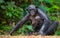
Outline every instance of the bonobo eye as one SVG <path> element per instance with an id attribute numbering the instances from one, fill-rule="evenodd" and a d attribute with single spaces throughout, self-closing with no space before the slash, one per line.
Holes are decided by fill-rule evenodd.
<path id="1" fill-rule="evenodd" d="M 31 10 L 30 13 L 33 17 L 35 15 L 35 11 L 33 10 Z"/>

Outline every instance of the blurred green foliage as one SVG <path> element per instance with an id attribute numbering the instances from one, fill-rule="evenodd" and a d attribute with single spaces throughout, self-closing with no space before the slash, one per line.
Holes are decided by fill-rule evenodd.
<path id="1" fill-rule="evenodd" d="M 30 0 L 0 0 L 0 34 L 9 34 L 9 33 L 13 28 L 17 22 L 21 20 L 25 15 L 26 13 L 25 9 L 26 9 L 29 4 L 30 6 Z M 45 12 L 46 12 L 46 13 L 49 17 L 51 20 L 57 20 L 59 23 L 60 25 L 60 0 L 32 0 L 33 4 L 36 6 L 37 6 Z M 32 26 L 30 22 L 31 21 L 27 21 L 22 28 L 18 30 L 16 34 L 23 34 L 21 33 L 25 34 L 31 31 L 35 31 L 32 29 Z M 56 30 L 55 36 L 56 35 L 60 35 L 60 32 L 59 34 L 60 30 L 59 31 L 60 27 L 59 25 L 57 32 Z"/>

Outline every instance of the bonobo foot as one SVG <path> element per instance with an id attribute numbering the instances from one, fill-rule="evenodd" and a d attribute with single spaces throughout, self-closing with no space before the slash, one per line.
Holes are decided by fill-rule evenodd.
<path id="1" fill-rule="evenodd" d="M 42 31 L 44 33 L 39 32 L 41 31 L 38 32 L 42 35 L 53 35 L 57 29 L 58 25 L 58 23 L 59 22 L 55 21 L 49 26 L 50 25 L 46 25 L 50 27 L 44 32 Z M 45 26 L 45 28 L 46 28 L 46 27 Z"/>
<path id="2" fill-rule="evenodd" d="M 12 35 L 13 31 L 12 31 L 9 33 L 12 37 L 13 33 Z"/>
<path id="3" fill-rule="evenodd" d="M 12 33 L 9 34 L 12 35 Z"/>

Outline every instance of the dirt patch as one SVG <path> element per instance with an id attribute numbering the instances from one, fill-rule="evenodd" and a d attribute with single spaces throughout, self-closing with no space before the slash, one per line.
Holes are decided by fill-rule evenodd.
<path id="1" fill-rule="evenodd" d="M 10 36 L 6 35 L 5 36 L 3 35 L 1 36 L 0 37 L 1 38 L 60 38 L 60 36 L 39 36 L 41 35 L 35 36 L 34 35 L 28 36 L 12 36 L 8 35 Z"/>

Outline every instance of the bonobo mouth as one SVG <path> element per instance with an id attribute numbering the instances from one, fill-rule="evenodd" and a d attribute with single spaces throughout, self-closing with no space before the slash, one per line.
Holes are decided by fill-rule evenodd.
<path id="1" fill-rule="evenodd" d="M 31 11 L 30 12 L 31 16 L 35 16 L 35 11 L 33 10 Z"/>

